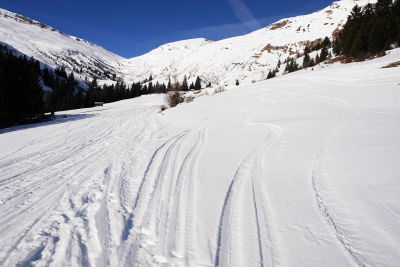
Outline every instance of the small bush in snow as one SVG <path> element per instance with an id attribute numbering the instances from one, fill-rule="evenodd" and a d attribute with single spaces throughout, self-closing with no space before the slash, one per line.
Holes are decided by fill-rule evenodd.
<path id="1" fill-rule="evenodd" d="M 161 112 L 166 110 L 167 109 L 169 108 L 165 105 L 163 105 L 160 107 L 161 111 Z"/>
<path id="2" fill-rule="evenodd" d="M 193 102 L 192 101 L 196 98 L 193 96 L 188 96 L 184 98 L 184 101 L 187 103 Z"/>
<path id="3" fill-rule="evenodd" d="M 224 92 L 225 91 L 225 87 L 221 85 L 222 86 L 220 86 L 214 90 L 214 92 L 215 94 Z"/>
<path id="4" fill-rule="evenodd" d="M 181 103 L 182 103 L 186 100 L 185 99 L 179 91 L 175 91 L 175 92 L 168 94 L 167 95 L 167 102 L 170 107 L 174 107 Z"/>

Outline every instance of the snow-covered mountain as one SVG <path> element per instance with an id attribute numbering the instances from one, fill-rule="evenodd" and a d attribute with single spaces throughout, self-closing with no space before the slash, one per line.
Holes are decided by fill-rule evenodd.
<path id="1" fill-rule="evenodd" d="M 82 80 L 86 76 L 90 78 L 97 77 L 101 80 L 110 80 L 114 75 L 127 83 L 146 80 L 151 74 L 158 82 L 166 82 L 169 77 L 181 81 L 185 75 L 192 81 L 199 75 L 204 82 L 230 84 L 237 79 L 246 82 L 261 80 L 265 78 L 269 70 L 276 67 L 278 60 L 284 61 L 288 57 L 303 51 L 305 45 L 331 35 L 345 23 L 350 12 L 354 5 L 364 6 L 377 0 L 342 0 L 333 3 L 325 9 L 306 15 L 283 19 L 264 28 L 243 36 L 234 37 L 214 42 L 203 38 L 180 41 L 163 45 L 142 56 L 129 59 L 125 59 L 108 51 L 101 47 L 79 38 L 64 34 L 55 29 L 44 24 L 5 10 L 0 9 L 0 41 L 7 44 L 15 49 L 52 67 L 65 65 L 69 71 L 74 70 Z"/>
<path id="2" fill-rule="evenodd" d="M 302 51 L 306 44 L 327 37 L 331 37 L 336 30 L 347 21 L 348 16 L 355 5 L 363 6 L 377 1 L 371 0 L 342 0 L 333 3 L 324 9 L 311 14 L 281 20 L 266 27 L 246 35 L 213 42 L 203 39 L 188 40 L 164 45 L 142 56 L 119 62 L 123 76 L 128 81 L 144 79 L 152 73 L 154 79 L 164 81 L 170 76 L 174 75 L 181 81 L 185 75 L 192 79 L 199 75 L 205 81 L 215 83 L 232 83 L 237 79 L 247 81 L 260 80 L 265 78 L 269 70 L 275 68 L 280 58 L 281 61 Z"/>
<path id="3" fill-rule="evenodd" d="M 40 22 L 25 17 L 21 15 L 0 9 L 0 42 L 8 45 L 22 53 L 30 57 L 32 56 L 36 59 L 52 68 L 64 65 L 68 71 L 75 70 L 77 76 L 83 79 L 87 76 L 90 78 L 97 77 L 107 79 L 106 75 L 111 78 L 115 72 L 114 63 L 123 59 L 123 58 L 99 46 L 82 39 L 72 36 L 64 34 L 55 29 Z"/>

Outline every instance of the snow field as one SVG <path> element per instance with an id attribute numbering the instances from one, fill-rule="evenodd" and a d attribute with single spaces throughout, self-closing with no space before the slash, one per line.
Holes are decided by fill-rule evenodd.
<path id="1" fill-rule="evenodd" d="M 305 70 L 259 83 L 234 87 L 213 96 L 204 96 L 161 113 L 160 106 L 165 99 L 162 95 L 154 95 L 108 104 L 102 107 L 64 112 L 68 117 L 49 123 L 2 130 L 0 136 L 0 239 L 3 245 L 0 249 L 0 265 L 69 266 L 355 266 L 393 266 L 400 262 L 399 240 L 400 208 L 398 200 L 400 167 L 398 160 L 399 151 L 400 84 L 398 68 L 381 69 L 386 65 L 400 59 L 400 49 L 395 49 L 385 57 L 362 63 L 327 65 L 317 70 Z"/>

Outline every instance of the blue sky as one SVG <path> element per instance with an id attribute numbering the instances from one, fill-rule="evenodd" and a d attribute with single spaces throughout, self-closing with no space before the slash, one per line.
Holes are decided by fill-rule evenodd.
<path id="1" fill-rule="evenodd" d="M 98 44 L 115 53 L 127 58 L 143 54 L 165 43 L 185 39 L 204 37 L 211 40 L 217 40 L 250 32 L 282 18 L 310 13 L 327 6 L 334 0 L 290 0 L 286 1 L 258 0 L 157 0 L 150 1 L 142 0 L 96 0 L 71 0 L 67 1 L 53 0 L 0 0 L 0 7 L 37 20 L 54 27 L 65 33 L 79 37 Z"/>

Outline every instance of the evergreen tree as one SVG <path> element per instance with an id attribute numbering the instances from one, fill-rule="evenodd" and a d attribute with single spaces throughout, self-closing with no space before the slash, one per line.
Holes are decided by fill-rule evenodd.
<path id="1" fill-rule="evenodd" d="M 306 68 L 310 66 L 310 60 L 311 60 L 309 55 L 306 50 L 305 53 L 303 61 L 303 68 Z"/>
<path id="2" fill-rule="evenodd" d="M 182 83 L 182 91 L 188 91 L 189 89 L 187 80 L 187 76 L 185 74 L 184 79 Z"/>
<path id="3" fill-rule="evenodd" d="M 326 47 L 322 48 L 319 58 L 319 62 L 324 62 L 328 57 L 328 51 Z"/>
<path id="4" fill-rule="evenodd" d="M 267 76 L 267 79 L 270 79 L 276 77 L 276 73 L 275 70 L 270 70 Z"/>
<path id="5" fill-rule="evenodd" d="M 285 71 L 289 72 L 290 73 L 298 70 L 299 68 L 298 64 L 294 58 L 289 58 L 287 63 L 286 66 Z"/>
<path id="6" fill-rule="evenodd" d="M 140 83 L 133 83 L 131 89 L 131 97 L 137 97 L 141 95 L 142 88 L 141 87 Z"/>
<path id="7" fill-rule="evenodd" d="M 315 64 L 319 64 L 320 62 L 320 58 L 319 54 L 317 54 L 315 60 Z"/>
<path id="8" fill-rule="evenodd" d="M 148 94 L 148 90 L 147 85 L 144 85 L 141 89 L 141 95 L 143 95 Z"/>
<path id="9" fill-rule="evenodd" d="M 167 86 L 167 90 L 171 90 L 172 86 L 170 77 L 169 77 Z"/>
<path id="10" fill-rule="evenodd" d="M 331 42 L 329 38 L 327 37 L 326 36 L 322 43 L 322 47 L 327 48 L 329 48 L 331 46 Z"/>
<path id="11" fill-rule="evenodd" d="M 201 81 L 200 77 L 197 77 L 195 82 L 194 89 L 196 90 L 200 90 L 202 86 L 201 85 Z"/>
<path id="12" fill-rule="evenodd" d="M 65 79 L 67 79 L 67 75 L 65 66 L 60 66 L 62 67 L 57 67 L 55 70 L 56 75 L 61 77 Z"/>
<path id="13" fill-rule="evenodd" d="M 150 94 L 154 93 L 154 87 L 151 81 L 150 81 L 148 85 L 148 93 Z"/>

